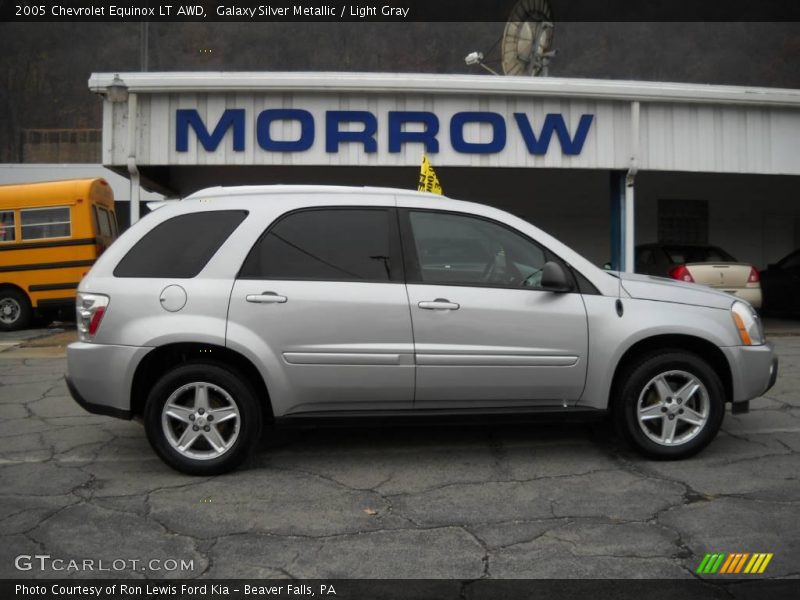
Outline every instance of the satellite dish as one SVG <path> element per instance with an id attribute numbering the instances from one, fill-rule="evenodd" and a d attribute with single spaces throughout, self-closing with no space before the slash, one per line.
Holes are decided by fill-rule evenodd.
<path id="1" fill-rule="evenodd" d="M 549 62 L 556 52 L 551 50 L 554 27 L 552 20 L 552 13 L 548 0 L 519 0 L 512 10 L 504 30 L 501 47 L 501 56 L 502 68 L 505 75 L 546 76 Z"/>

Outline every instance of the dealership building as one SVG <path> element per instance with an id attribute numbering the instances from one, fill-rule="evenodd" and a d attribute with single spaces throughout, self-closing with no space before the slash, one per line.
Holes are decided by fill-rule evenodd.
<path id="1" fill-rule="evenodd" d="M 421 156 L 427 154 L 447 196 L 493 205 L 518 215 L 566 242 L 598 265 L 609 262 L 633 269 L 633 245 L 653 242 L 713 244 L 760 269 L 800 246 L 800 90 L 630 81 L 451 75 L 366 73 L 93 73 L 89 88 L 103 96 L 102 162 L 105 166 L 130 178 L 133 219 L 139 210 L 140 187 L 176 197 L 216 185 L 311 183 L 416 188 Z"/>

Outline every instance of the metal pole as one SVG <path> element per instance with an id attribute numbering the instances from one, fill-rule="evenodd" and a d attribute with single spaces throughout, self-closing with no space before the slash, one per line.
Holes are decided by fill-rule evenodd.
<path id="1" fill-rule="evenodd" d="M 128 150 L 128 155 L 127 164 L 130 180 L 130 226 L 132 226 L 139 220 L 140 212 L 140 176 L 136 161 L 137 123 L 138 101 L 137 94 L 130 93 L 128 99 L 128 134 L 127 138 Z"/>
<path id="2" fill-rule="evenodd" d="M 624 272 L 634 273 L 635 263 L 634 250 L 635 246 L 634 237 L 635 228 L 634 211 L 634 183 L 638 168 L 637 159 L 639 151 L 639 138 L 640 104 L 637 100 L 631 103 L 631 152 L 630 163 L 625 182 L 625 202 L 624 206 L 625 214 L 625 235 Z"/>

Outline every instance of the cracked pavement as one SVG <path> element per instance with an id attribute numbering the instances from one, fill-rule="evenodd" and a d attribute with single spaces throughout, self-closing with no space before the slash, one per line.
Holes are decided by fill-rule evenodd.
<path id="1" fill-rule="evenodd" d="M 0 578 L 29 577 L 404 578 L 691 578 L 705 552 L 773 552 L 766 577 L 800 577 L 800 335 L 773 338 L 782 365 L 776 386 L 752 404 L 749 415 L 726 415 L 721 434 L 702 454 L 686 461 L 656 462 L 639 457 L 598 425 L 519 425 L 292 430 L 276 432 L 246 466 L 233 474 L 211 478 L 190 477 L 170 470 L 152 453 L 140 424 L 87 414 L 67 394 L 63 353 L 42 348 L 15 348 L 0 354 Z M 45 554 L 62 559 L 192 560 L 192 569 L 169 571 L 131 568 L 116 572 L 17 571 L 13 559 L 20 554 Z"/>

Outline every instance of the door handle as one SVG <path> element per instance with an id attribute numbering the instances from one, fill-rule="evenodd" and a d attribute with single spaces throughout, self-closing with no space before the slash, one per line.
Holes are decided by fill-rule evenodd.
<path id="1" fill-rule="evenodd" d="M 432 301 L 422 301 L 418 303 L 419 308 L 429 310 L 457 310 L 461 307 L 458 303 L 452 302 L 447 299 L 442 298 L 438 298 Z"/>
<path id="2" fill-rule="evenodd" d="M 287 303 L 287 296 L 278 295 L 275 292 L 267 291 L 260 294 L 251 294 L 246 296 L 246 301 L 253 303 Z"/>

